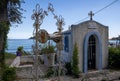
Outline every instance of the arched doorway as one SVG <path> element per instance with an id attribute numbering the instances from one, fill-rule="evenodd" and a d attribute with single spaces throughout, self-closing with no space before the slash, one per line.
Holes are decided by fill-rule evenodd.
<path id="1" fill-rule="evenodd" d="M 98 69 L 98 70 L 102 69 L 102 44 L 101 37 L 99 33 L 95 31 L 94 31 L 87 33 L 85 36 L 85 37 L 83 45 L 84 49 L 83 50 L 83 72 L 86 73 L 89 71 L 87 70 L 94 69 Z"/>
<path id="2" fill-rule="evenodd" d="M 88 70 L 91 70 L 96 68 L 96 39 L 94 35 L 92 35 L 89 37 L 88 44 Z"/>

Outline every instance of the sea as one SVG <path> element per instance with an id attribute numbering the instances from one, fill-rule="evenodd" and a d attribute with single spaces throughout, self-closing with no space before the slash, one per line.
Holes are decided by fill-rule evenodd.
<path id="1" fill-rule="evenodd" d="M 24 51 L 27 52 L 32 52 L 33 48 L 32 50 L 32 45 L 35 45 L 35 41 L 32 39 L 8 39 L 7 42 L 7 47 L 6 52 L 14 54 L 16 54 L 17 48 L 21 46 L 22 46 Z M 50 44 L 51 44 L 55 46 L 56 45 L 55 42 L 54 43 L 51 39 Z M 44 44 L 39 44 L 42 46 L 44 46 Z M 49 41 L 48 40 L 48 42 L 49 42 Z"/>
<path id="2" fill-rule="evenodd" d="M 33 51 L 32 50 L 32 45 L 34 45 L 34 41 L 31 39 L 8 39 L 7 42 L 7 47 L 6 52 L 15 54 L 17 50 L 18 47 L 22 46 L 24 51 L 29 52 Z"/>

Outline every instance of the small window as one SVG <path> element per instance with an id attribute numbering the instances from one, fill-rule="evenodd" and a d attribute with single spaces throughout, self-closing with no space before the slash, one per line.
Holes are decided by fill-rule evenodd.
<path id="1" fill-rule="evenodd" d="M 69 37 L 67 36 L 65 36 L 64 41 L 64 50 L 65 52 L 69 52 Z"/>

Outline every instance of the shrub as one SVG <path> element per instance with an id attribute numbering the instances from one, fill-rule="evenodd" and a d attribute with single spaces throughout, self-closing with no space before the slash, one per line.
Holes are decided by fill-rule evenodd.
<path id="1" fill-rule="evenodd" d="M 102 79 L 101 81 L 108 81 L 106 79 Z"/>
<path id="2" fill-rule="evenodd" d="M 59 75 L 58 72 L 59 74 L 59 69 L 58 68 L 50 67 L 49 68 L 46 72 L 47 72 L 45 76 L 46 78 L 50 78 L 50 77 L 54 76 L 54 77 Z M 65 75 L 65 71 L 62 67 L 60 70 L 60 75 Z"/>
<path id="3" fill-rule="evenodd" d="M 32 53 L 25 51 L 24 52 L 24 47 L 23 46 L 19 46 L 17 49 L 17 51 L 19 51 L 20 52 L 22 56 L 29 55 Z"/>
<path id="4" fill-rule="evenodd" d="M 120 75 L 118 79 L 119 81 L 120 79 Z"/>
<path id="5" fill-rule="evenodd" d="M 109 50 L 108 64 L 108 67 L 114 69 L 120 69 L 120 48 L 116 48 L 110 47 Z"/>
<path id="6" fill-rule="evenodd" d="M 2 81 L 14 81 L 16 78 L 16 73 L 15 68 L 5 66 L 2 76 Z"/>
<path id="7" fill-rule="evenodd" d="M 72 74 L 76 77 L 74 78 L 79 78 L 80 71 L 78 65 L 79 61 L 78 56 L 78 48 L 76 43 L 75 43 L 73 51 L 72 64 Z"/>
<path id="8" fill-rule="evenodd" d="M 56 51 L 54 49 L 56 48 L 52 45 L 48 45 L 50 46 L 46 46 L 41 49 L 41 53 L 44 54 L 54 53 Z"/>
<path id="9" fill-rule="evenodd" d="M 72 75 L 72 67 L 70 62 L 67 62 L 65 65 L 66 70 L 67 68 L 66 75 Z"/>
<path id="10" fill-rule="evenodd" d="M 61 68 L 60 71 L 60 75 L 62 75 L 60 76 L 65 75 L 66 72 L 64 68 Z M 54 71 L 54 75 L 57 76 L 59 75 L 59 69 L 57 69 Z"/>
<path id="11" fill-rule="evenodd" d="M 15 54 L 9 53 L 6 52 L 5 55 L 5 59 L 13 59 L 17 56 Z"/>
<path id="12" fill-rule="evenodd" d="M 47 77 L 51 77 L 54 73 L 53 67 L 50 67 L 47 71 L 46 75 L 44 76 Z"/>

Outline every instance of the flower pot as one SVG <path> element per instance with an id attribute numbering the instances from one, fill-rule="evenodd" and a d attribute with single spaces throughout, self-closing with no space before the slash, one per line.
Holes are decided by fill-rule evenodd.
<path id="1" fill-rule="evenodd" d="M 55 57 L 55 53 L 51 53 L 49 54 L 44 54 L 44 64 L 47 66 L 53 66 L 55 62 L 54 63 Z"/>

